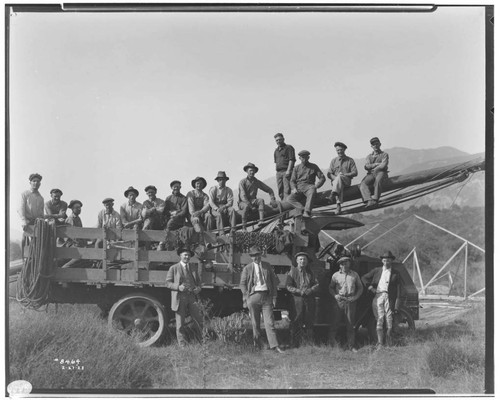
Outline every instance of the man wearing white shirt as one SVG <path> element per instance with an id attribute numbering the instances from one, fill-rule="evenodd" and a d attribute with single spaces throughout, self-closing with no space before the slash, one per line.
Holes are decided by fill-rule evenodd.
<path id="1" fill-rule="evenodd" d="M 243 297 L 243 306 L 249 309 L 252 323 L 254 343 L 254 347 L 260 347 L 260 339 L 261 335 L 260 328 L 260 315 L 263 314 L 266 333 L 270 349 L 282 354 L 283 352 L 278 343 L 274 322 L 273 308 L 276 303 L 278 279 L 272 267 L 269 263 L 261 261 L 261 253 L 258 248 L 252 247 L 249 252 L 252 262 L 245 266 L 241 274 L 240 287 Z"/>
<path id="2" fill-rule="evenodd" d="M 369 291 L 375 295 L 372 304 L 372 310 L 377 322 L 376 328 L 377 332 L 377 348 L 382 347 L 384 340 L 384 319 L 387 325 L 387 344 L 391 344 L 391 338 L 393 326 L 393 312 L 399 308 L 400 282 L 400 274 L 392 267 L 392 263 L 395 258 L 391 251 L 387 251 L 380 257 L 384 266 L 373 269 L 362 277 L 362 282 L 367 286 Z"/>

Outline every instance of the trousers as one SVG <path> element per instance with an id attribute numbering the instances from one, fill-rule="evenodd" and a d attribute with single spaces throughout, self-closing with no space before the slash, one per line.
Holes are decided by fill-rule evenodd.
<path id="1" fill-rule="evenodd" d="M 297 189 L 297 193 L 293 193 L 288 196 L 287 200 L 295 209 L 311 213 L 313 201 L 315 195 L 317 191 L 316 185 L 304 185 Z M 303 204 L 305 199 L 305 205 Z"/>
<path id="2" fill-rule="evenodd" d="M 281 200 L 285 199 L 290 195 L 291 191 L 290 178 L 286 178 L 286 170 L 282 170 L 284 171 L 277 171 L 276 174 L 276 178 L 278 189 L 279 196 Z"/>
<path id="3" fill-rule="evenodd" d="M 334 322 L 330 332 L 331 338 L 334 339 L 337 333 L 339 326 L 342 322 L 345 322 L 346 330 L 347 343 L 349 348 L 353 348 L 355 344 L 355 333 L 354 329 L 356 310 L 356 302 L 337 302 L 337 306 L 334 307 Z"/>
<path id="4" fill-rule="evenodd" d="M 279 345 L 274 324 L 273 303 L 271 295 L 267 292 L 256 292 L 247 298 L 247 304 L 251 318 L 254 340 L 259 340 L 261 335 L 260 326 L 261 311 L 264 319 L 265 329 L 270 349 L 276 348 Z"/>
<path id="5" fill-rule="evenodd" d="M 175 310 L 176 324 L 176 333 L 178 342 L 181 346 L 186 344 L 187 340 L 185 328 L 185 320 L 188 313 L 194 321 L 194 330 L 201 340 L 201 335 L 203 327 L 203 320 L 202 315 L 196 303 L 196 298 L 193 293 L 189 293 L 179 292 L 179 306 L 176 312 Z"/>
<path id="6" fill-rule="evenodd" d="M 385 171 L 377 171 L 379 172 L 367 174 L 363 179 L 359 186 L 360 191 L 364 202 L 366 202 L 372 199 L 378 201 L 382 192 L 382 184 L 384 180 L 389 176 Z M 371 188 L 373 188 L 373 197 L 371 194 Z"/>
<path id="7" fill-rule="evenodd" d="M 383 330 L 384 320 L 385 318 L 387 325 L 387 329 L 392 329 L 393 323 L 393 313 L 390 306 L 389 297 L 387 292 L 383 292 L 376 294 L 372 302 L 372 310 L 377 322 L 376 329 L 379 330 Z"/>

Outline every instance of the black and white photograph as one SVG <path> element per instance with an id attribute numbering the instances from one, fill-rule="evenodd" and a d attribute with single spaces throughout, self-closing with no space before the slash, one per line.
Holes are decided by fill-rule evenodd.
<path id="1" fill-rule="evenodd" d="M 204 396 L 493 395 L 493 5 L 466 4 L 202 3 L 32 3 L 5 5 L 5 99 L 6 267 L 5 322 L 6 396 Z"/>

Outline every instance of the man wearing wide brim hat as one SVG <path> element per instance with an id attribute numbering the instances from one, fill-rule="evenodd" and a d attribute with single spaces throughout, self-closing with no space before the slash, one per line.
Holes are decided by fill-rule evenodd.
<path id="1" fill-rule="evenodd" d="M 166 230 L 171 231 L 176 230 L 182 227 L 186 224 L 186 220 L 189 214 L 187 198 L 180 192 L 181 186 L 181 181 L 175 180 L 169 183 L 173 193 L 165 198 L 164 218 L 166 225 Z"/>
<path id="2" fill-rule="evenodd" d="M 309 162 L 310 152 L 306 150 L 303 150 L 298 153 L 300 164 L 294 167 L 291 179 L 291 183 L 292 193 L 288 196 L 287 201 L 294 206 L 294 208 L 300 212 L 304 218 L 310 218 L 312 211 L 314 197 L 318 190 L 324 183 L 326 179 L 320 168 L 315 164 Z M 317 177 L 319 182 L 315 183 L 315 182 Z"/>
<path id="3" fill-rule="evenodd" d="M 374 294 L 374 298 L 372 304 L 372 310 L 377 322 L 377 340 L 378 338 L 377 348 L 380 348 L 384 342 L 384 319 L 387 326 L 386 340 L 387 344 L 391 344 L 393 324 L 393 315 L 394 311 L 399 309 L 401 280 L 399 272 L 392 266 L 395 257 L 391 251 L 386 251 L 380 257 L 384 266 L 373 269 L 362 277 L 363 282 L 370 292 Z"/>
<path id="4" fill-rule="evenodd" d="M 305 336 L 311 342 L 313 338 L 313 329 L 315 310 L 315 296 L 319 291 L 319 282 L 309 265 L 312 260 L 306 252 L 299 252 L 294 255 L 298 267 L 292 267 L 286 277 L 286 288 L 292 295 L 290 306 L 290 344 L 294 347 L 298 347 L 300 340 L 304 335 L 303 326 L 305 326 Z"/>
<path id="5" fill-rule="evenodd" d="M 211 224 L 210 219 L 211 217 L 209 211 L 210 206 L 209 203 L 209 197 L 203 190 L 207 185 L 206 180 L 202 177 L 196 177 L 191 183 L 194 189 L 186 194 L 188 204 L 188 208 L 190 215 L 190 220 L 196 232 L 201 232 L 206 229 L 207 226 Z"/>
<path id="6" fill-rule="evenodd" d="M 276 165 L 276 180 L 278 189 L 278 193 L 281 200 L 285 200 L 291 192 L 290 180 L 294 165 L 296 160 L 293 146 L 286 144 L 282 133 L 276 133 L 274 136 L 275 141 L 278 146 L 274 152 L 274 161 Z"/>
<path id="7" fill-rule="evenodd" d="M 389 155 L 380 149 L 381 143 L 378 137 L 375 137 L 370 140 L 370 144 L 373 150 L 366 158 L 366 162 L 364 167 L 368 174 L 363 179 L 359 186 L 362 197 L 366 207 L 369 208 L 376 206 L 383 191 L 382 185 L 384 180 L 388 178 L 388 173 Z"/>
<path id="8" fill-rule="evenodd" d="M 242 168 L 247 173 L 247 177 L 241 180 L 239 184 L 239 191 L 238 206 L 241 211 L 242 209 L 242 221 L 243 229 L 246 229 L 247 221 L 251 218 L 251 214 L 258 211 L 260 225 L 264 224 L 264 216 L 265 204 L 263 199 L 256 197 L 259 189 L 269 194 L 271 198 L 271 206 L 274 207 L 277 205 L 273 189 L 272 189 L 254 176 L 258 170 L 257 166 L 250 162 Z"/>
<path id="9" fill-rule="evenodd" d="M 41 184 L 42 176 L 36 172 L 29 175 L 30 189 L 23 192 L 22 191 L 20 205 L 18 212 L 21 219 L 22 230 L 25 231 L 28 225 L 34 225 L 36 218 L 44 218 L 44 199 L 39 192 L 39 189 Z"/>
<path id="10" fill-rule="evenodd" d="M 51 199 L 45 203 L 45 218 L 51 219 L 55 221 L 56 225 L 63 225 L 67 217 L 66 211 L 67 213 L 68 204 L 64 201 L 60 199 L 63 193 L 59 188 L 55 188 L 50 190 Z M 58 240 L 58 244 L 62 244 L 62 240 Z"/>
<path id="11" fill-rule="evenodd" d="M 143 229 L 146 230 L 150 229 L 153 230 L 158 230 L 163 229 L 164 225 L 163 215 L 165 206 L 165 201 L 161 199 L 156 196 L 157 192 L 157 188 L 153 185 L 149 185 L 144 189 L 148 197 L 148 199 L 143 202 L 143 207 L 141 215 L 144 221 Z"/>
<path id="12" fill-rule="evenodd" d="M 351 186 L 352 178 L 356 177 L 358 173 L 355 162 L 353 159 L 345 155 L 345 151 L 347 147 L 343 142 L 335 142 L 334 147 L 338 156 L 331 161 L 327 176 L 331 180 L 332 186 L 332 190 L 330 195 L 330 199 L 333 204 L 337 204 L 336 214 L 339 215 L 341 212 L 341 208 L 343 201 L 344 188 Z"/>
<path id="13" fill-rule="evenodd" d="M 330 294 L 334 297 L 337 306 L 334 309 L 334 322 L 329 331 L 329 336 L 331 344 L 335 344 L 336 340 L 337 330 L 341 323 L 345 320 L 347 341 L 347 345 L 350 350 L 356 351 L 355 344 L 355 333 L 354 326 L 356 322 L 356 303 L 363 292 L 363 284 L 358 274 L 351 269 L 351 258 L 348 254 L 344 254 L 336 261 L 339 266 L 339 271 L 335 272 L 332 276 L 329 287 Z"/>
<path id="14" fill-rule="evenodd" d="M 166 285 L 171 291 L 171 309 L 175 312 L 176 320 L 176 332 L 178 344 L 183 347 L 187 344 L 187 338 L 185 330 L 185 319 L 189 313 L 194 321 L 193 327 L 195 330 L 199 340 L 201 340 L 201 335 L 203 327 L 203 320 L 201 312 L 197 304 L 197 295 L 200 293 L 202 284 L 197 268 L 188 263 L 193 255 L 193 252 L 188 248 L 178 248 L 177 252 L 181 260 L 169 268 L 166 279 Z"/>
<path id="15" fill-rule="evenodd" d="M 210 188 L 208 196 L 209 196 L 210 212 L 211 217 L 207 229 L 211 230 L 215 229 L 214 222 L 215 222 L 218 233 L 223 234 L 225 228 L 231 224 L 231 226 L 235 226 L 235 220 L 233 204 L 234 200 L 232 189 L 226 186 L 226 183 L 229 179 L 224 171 L 219 171 L 215 179 L 218 183 L 218 184 Z"/>
<path id="16" fill-rule="evenodd" d="M 121 205 L 120 210 L 120 214 L 122 222 L 124 228 L 131 228 L 136 229 L 141 228 L 143 223 L 142 212 L 142 203 L 136 201 L 137 196 L 139 195 L 139 191 L 131 186 L 124 192 L 124 196 L 128 198 L 127 202 Z"/>
<path id="17" fill-rule="evenodd" d="M 252 259 L 252 262 L 245 266 L 241 274 L 240 287 L 243 297 L 243 307 L 248 308 L 251 317 L 253 332 L 254 346 L 259 348 L 261 342 L 260 317 L 262 312 L 266 333 L 270 349 L 277 351 L 279 353 L 283 352 L 279 345 L 274 324 L 273 308 L 277 298 L 277 286 L 279 281 L 271 265 L 261 260 L 261 251 L 257 247 L 253 246 L 248 253 Z"/>

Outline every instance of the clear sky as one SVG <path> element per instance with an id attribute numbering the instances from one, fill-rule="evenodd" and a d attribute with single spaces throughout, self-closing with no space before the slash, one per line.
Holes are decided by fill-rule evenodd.
<path id="1" fill-rule="evenodd" d="M 140 190 L 138 201 L 145 201 L 144 186 L 154 184 L 163 199 L 170 193 L 169 183 L 176 178 L 182 181 L 184 193 L 191 189 L 190 180 L 201 175 L 212 185 L 218 170 L 226 170 L 232 188 L 245 176 L 242 167 L 251 161 L 260 168 L 257 177 L 264 179 L 274 175 L 273 153 L 275 146 L 273 135 L 281 131 L 296 150 L 309 149 L 312 161 L 325 169 L 334 155 L 333 143 L 339 139 L 348 145 L 348 155 L 358 159 L 370 152 L 369 139 L 378 135 L 384 148 L 405 147 L 416 149 L 452 146 L 469 153 L 484 152 L 485 39 L 483 7 L 448 7 L 432 13 L 84 13 L 19 13 L 10 19 L 10 191 L 12 228 L 21 225 L 15 211 L 21 191 L 28 188 L 28 175 L 36 171 L 43 175 L 41 192 L 47 201 L 51 187 L 63 189 L 65 201 L 77 198 L 84 202 L 82 218 L 85 227 L 95 225 L 103 197 L 115 197 L 115 209 L 126 200 L 122 192 L 131 185 Z"/>

